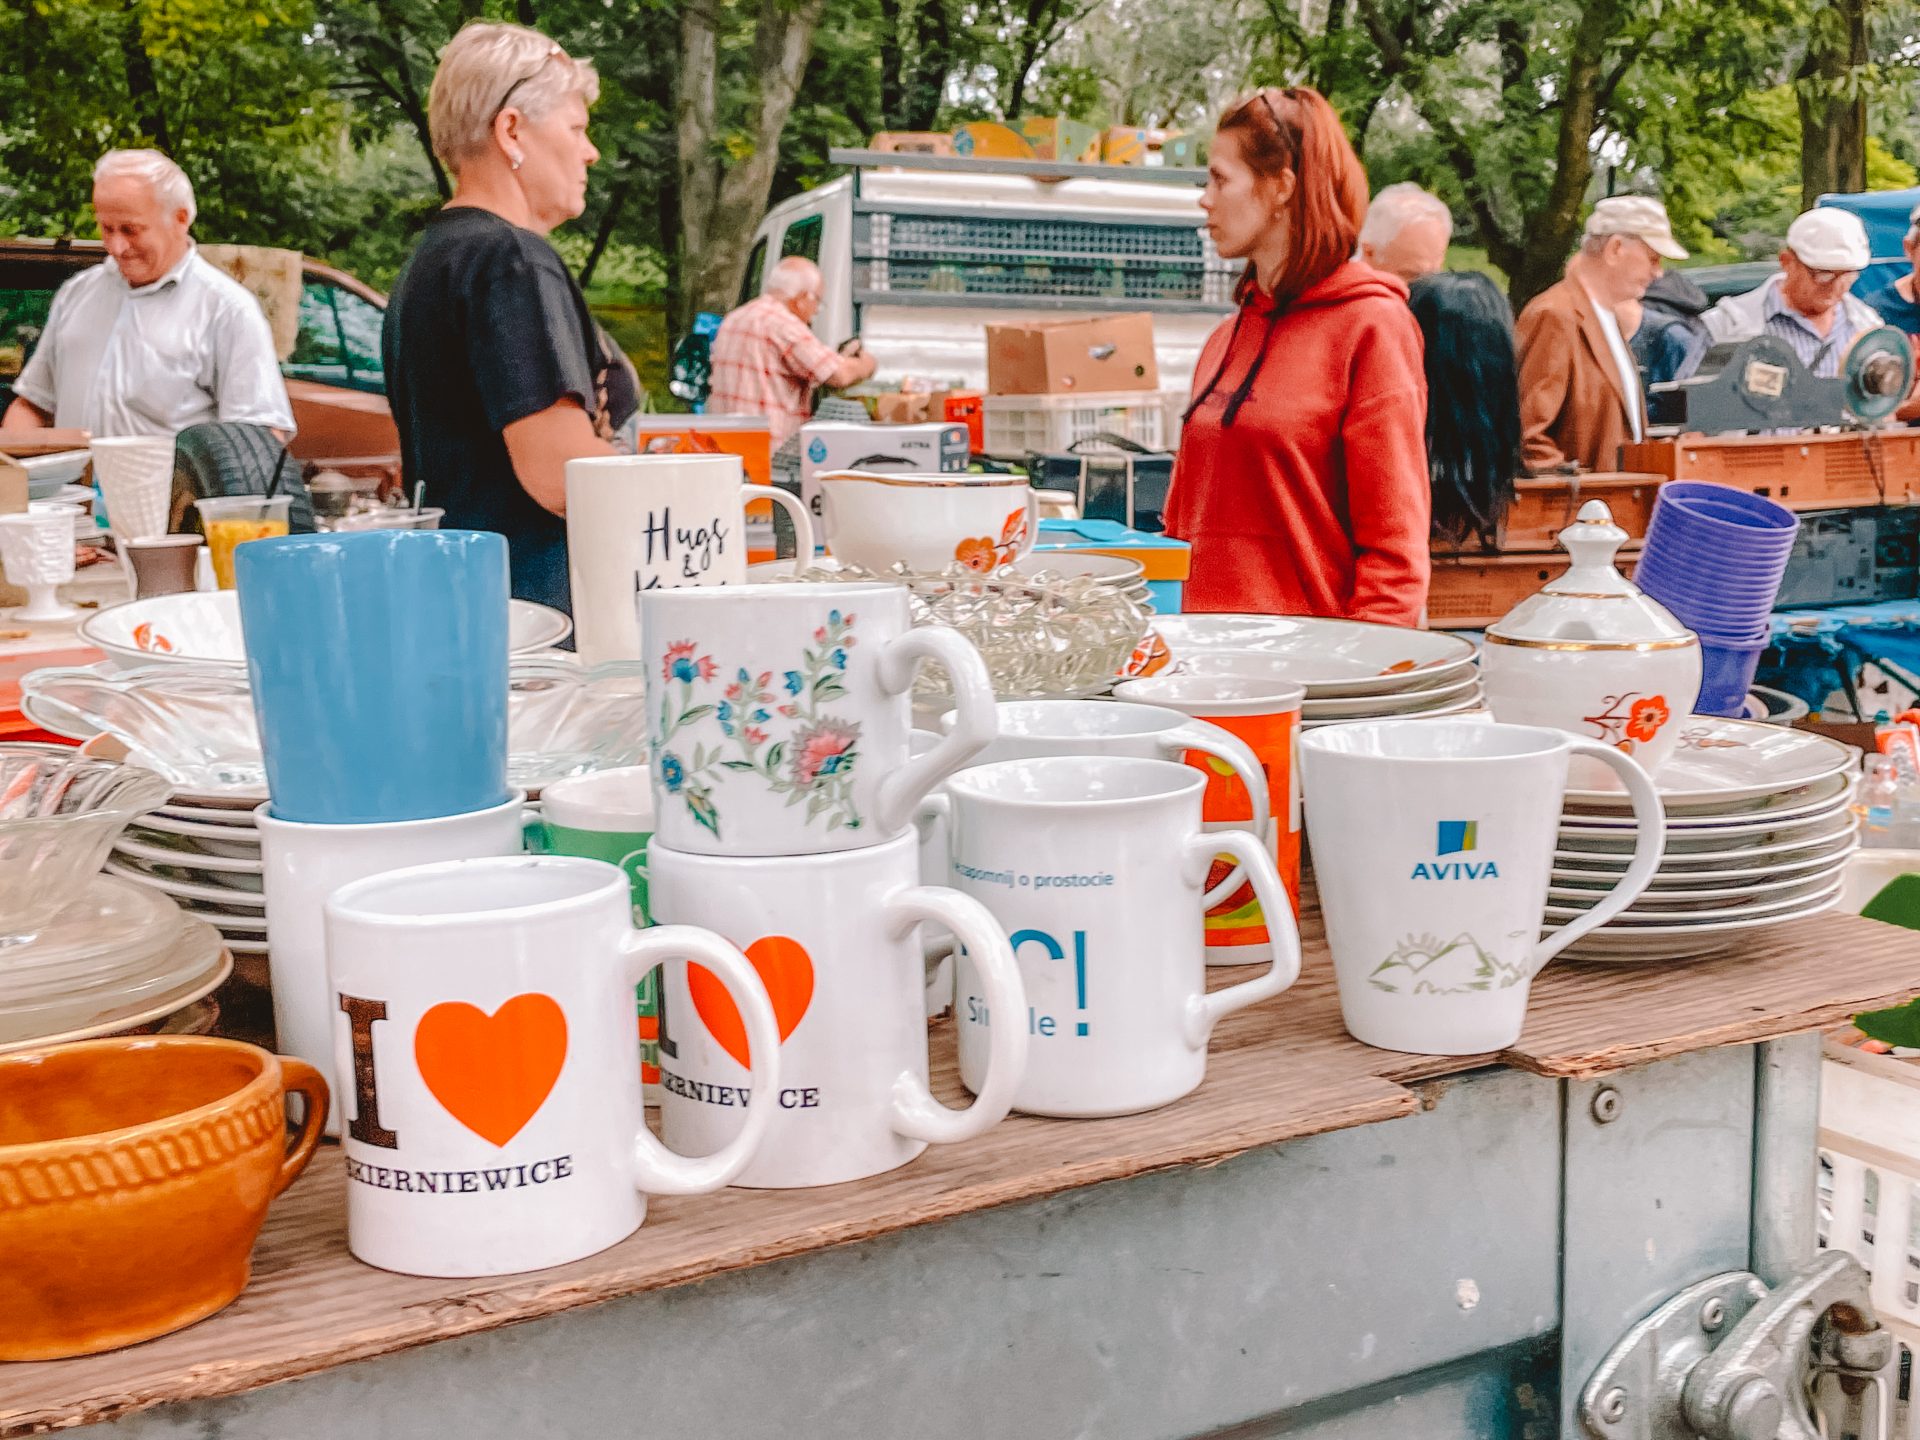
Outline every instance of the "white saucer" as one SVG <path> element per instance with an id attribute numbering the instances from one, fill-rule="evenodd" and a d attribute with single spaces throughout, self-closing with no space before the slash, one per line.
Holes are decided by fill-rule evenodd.
<path id="1" fill-rule="evenodd" d="M 1703 832 L 1762 821 L 1779 822 L 1825 813 L 1851 800 L 1857 779 L 1851 772 L 1761 797 L 1740 800 L 1705 809 L 1666 809 L 1666 821 L 1670 832 Z M 1592 832 L 1633 828 L 1632 816 L 1617 809 L 1568 809 L 1563 815 L 1562 827 Z"/>
<path id="2" fill-rule="evenodd" d="M 1681 809 L 1764 797 L 1856 770 L 1860 754 L 1851 747 L 1817 734 L 1765 723 L 1695 715 L 1685 724 L 1679 748 L 1661 767 L 1656 781 L 1664 804 Z M 1621 789 L 1567 791 L 1569 803 L 1618 807 L 1628 803 Z"/>
<path id="3" fill-rule="evenodd" d="M 184 919 L 174 945 L 154 962 L 156 975 L 163 966 L 175 978 L 157 990 L 149 986 L 117 983 L 94 996 L 76 996 L 59 1008 L 36 1011 L 31 1020 L 0 1015 L 0 1053 L 116 1033 L 166 1017 L 198 1001 L 224 981 L 233 966 L 224 941 L 214 927 L 190 918 Z"/>
<path id="4" fill-rule="evenodd" d="M 1830 893 L 1797 909 L 1763 918 L 1686 926 L 1650 926 L 1621 929 L 1605 926 L 1581 938 L 1561 954 L 1560 959 L 1612 963 L 1640 963 L 1708 958 L 1739 947 L 1742 935 L 1827 912 L 1838 905 L 1843 887 L 1836 886 Z"/>
<path id="5" fill-rule="evenodd" d="M 1850 855 L 1827 861 L 1815 872 L 1768 884 L 1712 888 L 1647 890 L 1629 906 L 1624 916 L 1659 914 L 1687 914 L 1700 911 L 1804 898 L 1830 887 L 1847 867 Z M 1609 890 L 1563 886 L 1549 888 L 1549 901 L 1556 909 L 1583 910 L 1605 898 Z"/>
<path id="6" fill-rule="evenodd" d="M 1823 888 L 1785 898 L 1777 897 L 1752 903 L 1669 914 L 1664 912 L 1636 914 L 1632 909 L 1605 923 L 1603 929 L 1629 928 L 1638 930 L 1649 927 L 1667 929 L 1778 917 L 1780 912 L 1819 900 L 1836 900 L 1842 887 L 1840 879 L 1829 877 Z M 1575 907 L 1549 903 L 1545 912 L 1548 920 L 1564 924 L 1584 916 L 1590 907 Z"/>
<path id="7" fill-rule="evenodd" d="M 182 869 L 226 872 L 255 875 L 263 874 L 263 861 L 259 859 L 228 856 L 201 850 L 168 847 L 139 841 L 123 835 L 114 845 L 114 851 L 143 861 Z"/>
<path id="8" fill-rule="evenodd" d="M 177 899 L 206 901 L 240 910 L 265 910 L 266 903 L 262 893 L 217 886 L 202 885 L 146 874 L 122 861 L 109 858 L 104 868 L 107 873 L 150 887 Z"/>
<path id="9" fill-rule="evenodd" d="M 1699 888 L 1706 885 L 1751 887 L 1798 876 L 1849 860 L 1855 852 L 1852 835 L 1816 848 L 1804 858 L 1761 867 L 1720 869 L 1712 868 L 1659 870 L 1650 884 L 1650 891 Z M 1572 865 L 1556 865 L 1551 872 L 1553 880 L 1578 887 L 1583 881 L 1610 884 L 1622 874 L 1627 866 L 1623 863 L 1611 868 L 1582 868 Z"/>
<path id="10" fill-rule="evenodd" d="M 1311 698 L 1375 695 L 1433 682 L 1441 672 L 1472 665 L 1477 653 L 1472 643 L 1451 634 L 1345 620 L 1256 614 L 1205 614 L 1155 617 L 1152 623 L 1176 661 L 1183 651 L 1245 651 L 1283 656 L 1300 663 L 1300 678 Z"/>
<path id="11" fill-rule="evenodd" d="M 1825 812 L 1785 821 L 1768 820 L 1735 826 L 1717 827 L 1709 831 L 1668 831 L 1667 857 L 1733 854 L 1743 851 L 1761 852 L 1777 845 L 1806 845 L 1832 838 L 1857 823 L 1847 802 L 1833 801 Z M 1555 853 L 1583 855 L 1630 855 L 1635 848 L 1633 832 L 1566 825 L 1560 832 Z"/>

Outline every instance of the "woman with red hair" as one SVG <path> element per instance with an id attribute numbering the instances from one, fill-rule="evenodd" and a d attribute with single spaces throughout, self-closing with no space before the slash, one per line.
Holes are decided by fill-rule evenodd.
<path id="1" fill-rule="evenodd" d="M 1421 624 L 1429 577 L 1430 486 L 1424 443 L 1425 401 L 1422 342 L 1403 281 L 1351 258 L 1367 207 L 1367 177 L 1331 105 L 1312 89 L 1263 90 L 1227 109 L 1215 132 L 1203 205 L 1214 246 L 1225 259 L 1246 259 L 1237 315 L 1210 336 L 1197 365 L 1167 513 L 1167 530 L 1194 547 L 1184 609 L 1342 617 L 1410 626 Z"/>

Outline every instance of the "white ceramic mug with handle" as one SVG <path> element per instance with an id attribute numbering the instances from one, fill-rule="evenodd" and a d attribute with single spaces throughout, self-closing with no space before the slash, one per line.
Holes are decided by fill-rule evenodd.
<path id="1" fill-rule="evenodd" d="M 883 572 L 898 564 L 915 573 L 942 573 L 956 563 L 985 574 L 1028 555 L 1038 536 L 1037 497 L 1023 476 L 939 473 L 890 473 L 838 471 L 817 476 L 830 549 L 836 559 L 872 572 Z"/>
<path id="2" fill-rule="evenodd" d="M 1622 912 L 1648 887 L 1665 850 L 1665 814 L 1657 791 L 1643 768 L 1619 750 L 1540 727 L 1430 720 L 1331 725 L 1299 740 L 1309 844 L 1346 1026 L 1355 1039 L 1380 1048 L 1426 1054 L 1480 1054 L 1511 1046 L 1521 1034 L 1532 978 L 1554 955 Z M 1633 860 L 1616 884 L 1591 910 L 1544 942 L 1541 933 L 1569 766 L 1572 755 L 1588 756 L 1616 771 L 1632 802 L 1637 842 Z"/>
<path id="3" fill-rule="evenodd" d="M 777 487 L 746 482 L 740 456 L 708 455 L 617 455 L 568 460 L 565 467 L 569 563 L 576 647 L 585 664 L 641 657 L 635 595 L 646 589 L 745 583 L 747 570 L 746 505 L 769 500 L 788 512 L 796 538 L 795 572 L 813 563 L 814 541 L 811 515 L 798 497 Z"/>
<path id="4" fill-rule="evenodd" d="M 990 677 L 976 649 L 952 630 L 913 627 L 908 590 L 894 583 L 754 584 L 644 592 L 640 604 L 647 659 L 657 838 L 674 849 L 704 854 L 791 855 L 859 848 L 888 841 L 909 829 L 921 798 L 993 739 L 996 722 Z M 959 719 L 941 743 L 919 758 L 910 754 L 913 680 L 923 659 L 942 665 L 951 676 Z"/>
<path id="5" fill-rule="evenodd" d="M 963 950 L 956 970 L 955 1015 L 963 1083 L 980 1085 L 991 1040 L 1008 1024 L 1025 1029 L 1031 1047 L 1014 1109 L 1049 1116 L 1096 1117 L 1138 1112 L 1171 1103 L 1203 1083 L 1210 1033 L 1225 1016 L 1285 991 L 1299 974 L 1300 950 L 1283 884 L 1263 843 L 1249 831 L 1206 831 L 1200 816 L 1205 777 L 1190 767 L 1165 760 L 1053 756 L 962 770 L 926 806 L 945 812 L 951 837 L 951 884 L 993 912 L 1019 960 L 1027 1007 L 1011 1015 L 994 1002 L 971 955 Z M 1204 883 L 1214 855 L 1225 852 L 1242 865 L 1273 920 L 1271 963 L 1253 979 L 1209 993 L 1206 984 Z"/>
<path id="6" fill-rule="evenodd" d="M 651 906 L 661 921 L 709 927 L 741 947 L 769 990 L 782 1039 L 782 1084 L 768 1137 L 735 1183 L 748 1187 L 787 1188 L 834 1184 L 892 1170 L 913 1160 L 931 1143 L 951 1144 L 980 1136 L 1006 1116 L 1023 1071 L 1028 1037 L 1018 1026 L 994 1031 L 972 1105 L 951 1110 L 931 1094 L 920 926 L 939 925 L 966 944 L 989 1002 L 1011 1015 L 1025 1008 L 1018 967 L 991 913 L 953 890 L 919 885 L 916 837 L 907 835 L 861 850 L 792 857 L 732 858 L 688 854 L 655 844 L 648 858 Z M 732 1002 L 696 961 L 671 961 L 665 969 L 662 1050 L 662 1134 L 675 1149 L 703 1154 L 733 1137 L 742 1127 L 741 1099 L 749 1086 L 749 1047 Z"/>
<path id="7" fill-rule="evenodd" d="M 634 930 L 628 878 L 613 864 L 571 856 L 469 860 L 397 870 L 346 885 L 326 903 L 327 945 L 335 1000 L 335 1062 L 345 1122 L 349 1248 L 369 1265 L 408 1274 L 467 1278 L 532 1271 L 577 1260 L 619 1242 L 643 1223 L 647 1194 L 699 1194 L 736 1179 L 768 1132 L 780 1083 L 778 1034 L 767 994 L 749 960 L 719 936 L 683 925 Z M 645 970 L 677 958 L 693 958 L 726 986 L 752 1048 L 751 1093 L 738 1133 L 709 1155 L 677 1156 L 645 1125 L 633 988 Z"/>
<path id="8" fill-rule="evenodd" d="M 1121 701 L 1073 700 L 1001 701 L 997 707 L 999 736 L 975 758 L 973 765 L 1056 755 L 1095 755 L 1183 761 L 1190 750 L 1215 758 L 1240 780 L 1251 800 L 1252 818 L 1236 823 L 1258 835 L 1268 834 L 1270 805 L 1267 777 L 1259 759 L 1248 745 L 1221 727 L 1163 707 Z M 1244 884 L 1244 871 L 1237 865 L 1205 894 L 1209 908 L 1224 901 Z M 957 718 L 950 712 L 941 719 L 944 730 Z"/>

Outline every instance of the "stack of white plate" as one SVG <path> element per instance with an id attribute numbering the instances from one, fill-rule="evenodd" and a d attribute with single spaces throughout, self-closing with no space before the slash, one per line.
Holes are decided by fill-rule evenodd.
<path id="1" fill-rule="evenodd" d="M 105 866 L 107 873 L 166 895 L 191 915 L 217 928 L 235 956 L 266 954 L 266 911 L 260 843 L 252 812 L 257 799 L 176 794 L 169 804 L 131 824 L 116 844 Z"/>
<path id="2" fill-rule="evenodd" d="M 1847 861 L 1858 846 L 1857 820 L 1851 808 L 1859 752 L 1823 736 L 1752 721 L 1694 717 L 1683 732 L 1681 747 L 1655 777 L 1667 811 L 1667 851 L 1651 886 L 1626 912 L 1569 947 L 1568 958 L 1610 961 L 1648 961 L 1703 957 L 1731 950 L 1750 932 L 1831 910 L 1840 900 Z M 1547 911 L 1548 925 L 1557 930 L 1596 903 L 1627 869 L 1634 846 L 1634 825 L 1625 796 L 1620 791 L 1569 791 L 1554 861 Z"/>
<path id="3" fill-rule="evenodd" d="M 1366 720 L 1458 717 L 1484 709 L 1476 649 L 1470 641 L 1445 633 L 1333 619 L 1216 613 L 1157 617 L 1150 624 L 1168 651 L 1161 673 L 1273 675 L 1302 685 L 1307 693 L 1302 708 L 1302 728 Z"/>

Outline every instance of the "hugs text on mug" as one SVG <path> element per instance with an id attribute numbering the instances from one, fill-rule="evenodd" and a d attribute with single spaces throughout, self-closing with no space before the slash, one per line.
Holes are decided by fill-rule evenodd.
<path id="1" fill-rule="evenodd" d="M 648 511 L 642 527 L 644 546 L 642 557 L 646 569 L 635 570 L 635 591 L 662 588 L 662 570 L 677 567 L 679 579 L 695 583 L 712 568 L 716 561 L 725 558 L 732 530 L 719 515 L 697 526 L 674 526 L 671 506 L 656 511 Z"/>

